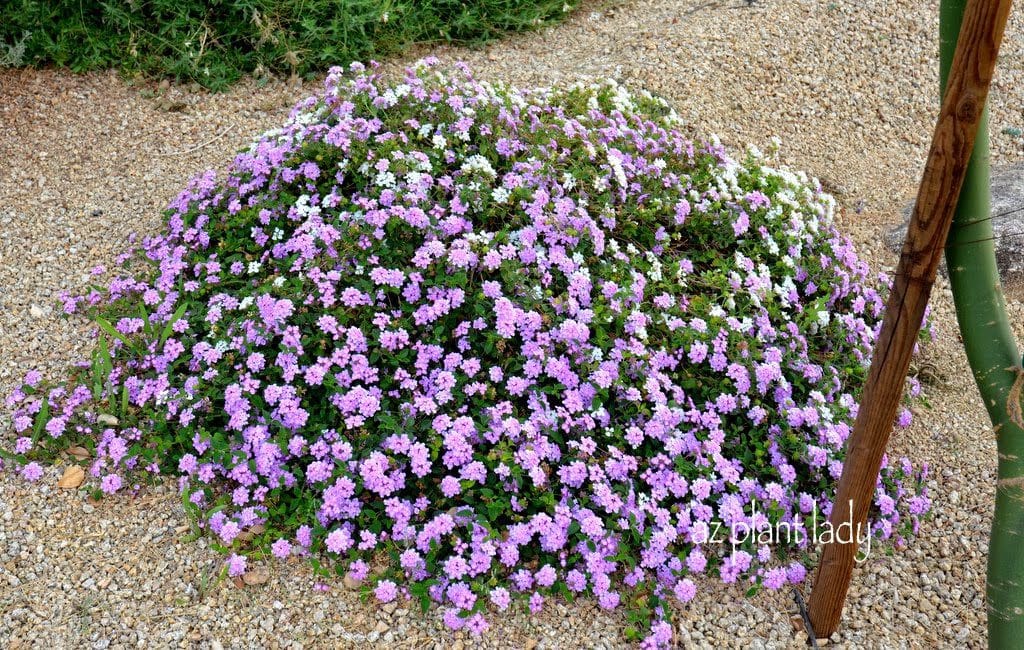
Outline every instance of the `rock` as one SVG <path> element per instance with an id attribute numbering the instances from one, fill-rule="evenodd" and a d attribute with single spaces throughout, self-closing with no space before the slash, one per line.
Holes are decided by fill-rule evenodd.
<path id="1" fill-rule="evenodd" d="M 1020 163 L 991 169 L 991 213 L 997 265 L 1003 282 L 1008 284 L 1014 281 L 1024 280 L 1024 164 Z M 914 205 L 913 201 L 904 208 L 904 222 L 899 226 L 888 231 L 884 236 L 885 246 L 898 253 L 903 243 Z M 945 274 L 944 260 L 940 271 Z"/>
<path id="2" fill-rule="evenodd" d="M 110 414 L 102 413 L 97 416 L 97 423 L 108 426 L 117 426 L 119 422 L 116 417 Z"/>
<path id="3" fill-rule="evenodd" d="M 269 574 L 267 570 L 261 567 L 258 567 L 243 573 L 242 578 L 244 584 L 252 586 L 261 585 L 267 582 L 269 578 Z"/>
<path id="4" fill-rule="evenodd" d="M 346 573 L 342 580 L 344 587 L 350 590 L 355 590 L 360 589 L 361 581 L 355 579 L 350 573 Z"/>

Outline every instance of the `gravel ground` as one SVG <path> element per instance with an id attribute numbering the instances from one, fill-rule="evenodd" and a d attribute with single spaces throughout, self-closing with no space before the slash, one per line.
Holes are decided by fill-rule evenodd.
<path id="1" fill-rule="evenodd" d="M 783 138 L 782 160 L 821 178 L 846 207 L 840 224 L 877 268 L 891 268 L 896 259 L 881 244 L 881 234 L 916 191 L 936 111 L 937 2 L 758 0 L 752 8 L 740 0 L 650 0 L 620 3 L 590 2 L 562 26 L 474 50 L 443 48 L 412 53 L 468 62 L 480 77 L 532 86 L 610 75 L 633 87 L 646 87 L 672 101 L 698 134 L 717 132 L 726 143 L 766 146 L 771 135 Z M 85 492 L 56 489 L 62 467 L 52 467 L 39 485 L 27 486 L 9 472 L 0 472 L 0 642 L 7 647 L 246 647 L 533 648 L 620 647 L 622 620 L 586 602 L 550 607 L 539 617 L 516 615 L 500 619 L 481 642 L 445 631 L 435 613 L 367 603 L 339 584 L 320 592 L 303 562 L 266 564 L 267 583 L 242 586 L 212 581 L 222 559 L 202 542 L 184 542 L 188 526 L 175 494 L 169 487 L 91 504 Z M 255 134 L 280 123 L 292 102 L 313 92 L 317 84 L 243 83 L 227 94 L 211 95 L 186 88 L 127 84 L 115 75 L 0 70 L 0 159 L 7 163 L 0 175 L 0 390 L 4 395 L 31 366 L 55 378 L 91 348 L 82 322 L 59 318 L 52 309 L 60 290 L 83 291 L 92 265 L 112 262 L 131 232 L 152 233 L 160 228 L 160 211 L 192 175 L 209 167 L 222 168 Z M 984 647 L 984 569 L 996 464 L 995 444 L 958 344 L 948 287 L 940 283 L 933 296 L 940 341 L 927 352 L 929 408 L 921 408 L 915 425 L 892 442 L 895 450 L 932 464 L 935 515 L 908 548 L 889 555 L 877 551 L 855 574 L 842 628 L 830 645 L 848 647 Z M 802 647 L 803 637 L 793 633 L 786 594 L 762 594 L 746 599 L 738 588 L 709 583 L 677 617 L 679 642 L 686 647 Z M 1008 29 L 991 97 L 993 161 L 1024 161 L 1024 139 L 1001 130 L 1024 125 L 1024 13 L 1016 12 Z M 1011 296 L 1012 319 L 1024 325 L 1024 303 Z M 6 412 L 0 419 L 0 439 L 11 430 Z"/>

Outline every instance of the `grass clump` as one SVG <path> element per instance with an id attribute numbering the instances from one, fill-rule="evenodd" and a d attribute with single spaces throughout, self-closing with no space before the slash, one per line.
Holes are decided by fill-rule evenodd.
<path id="1" fill-rule="evenodd" d="M 395 54 L 416 43 L 478 43 L 559 20 L 578 5 L 579 0 L 219 0 L 212 2 L 203 0 L 9 0 L 0 21 L 0 45 L 8 54 L 0 57 L 0 65 L 62 66 L 77 72 L 114 68 L 133 73 L 192 81 L 212 89 L 223 89 L 244 74 L 310 75 L 336 64 Z"/>
<path id="2" fill-rule="evenodd" d="M 626 607 L 632 622 L 626 634 L 658 647 L 671 642 L 671 606 L 694 598 L 698 575 L 772 589 L 803 581 L 815 525 L 828 512 L 883 306 L 875 278 L 832 224 L 833 200 L 805 176 L 770 167 L 754 151 L 738 162 L 715 140 L 693 143 L 679 134 L 677 116 L 660 100 L 607 83 L 528 92 L 476 82 L 465 70 L 451 78 L 434 72 L 426 62 L 393 87 L 359 65 L 330 73 L 323 94 L 298 104 L 285 124 L 240 153 L 224 177 L 209 172 L 193 180 L 168 209 L 164 232 L 147 240 L 108 287 L 65 300 L 66 312 L 87 314 L 97 325 L 97 352 L 76 377 L 52 386 L 33 372 L 10 399 L 18 437 L 10 453 L 27 479 L 37 479 L 47 455 L 74 445 L 87 447 L 101 491 L 115 494 L 148 473 L 178 477 L 186 506 L 229 556 L 228 573 L 243 573 L 254 554 L 302 555 L 359 581 L 382 602 L 405 598 L 442 607 L 447 625 L 482 634 L 490 616 L 518 601 L 537 612 L 549 598 L 593 597 L 604 608 Z M 928 506 L 923 473 L 904 460 L 884 467 L 872 516 L 872 533 L 883 539 L 910 535 Z M 733 533 L 782 525 L 803 534 L 772 540 Z"/>

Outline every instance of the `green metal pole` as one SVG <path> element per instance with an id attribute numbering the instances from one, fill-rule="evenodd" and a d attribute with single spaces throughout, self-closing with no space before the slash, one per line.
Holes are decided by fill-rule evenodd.
<path id="1" fill-rule="evenodd" d="M 995 510 L 989 549 L 987 589 L 989 648 L 1017 648 L 1024 642 L 1024 431 L 1010 416 L 1010 400 L 1020 401 L 1020 393 L 1013 390 L 1021 358 L 1008 320 L 995 259 L 990 211 L 988 112 L 985 108 L 945 251 L 960 332 L 972 371 L 997 436 L 999 460 Z M 943 95 L 967 0 L 942 0 L 940 6 L 940 82 Z"/>

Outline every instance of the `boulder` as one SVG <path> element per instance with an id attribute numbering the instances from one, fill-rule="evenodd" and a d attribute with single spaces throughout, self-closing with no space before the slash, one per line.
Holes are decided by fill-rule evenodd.
<path id="1" fill-rule="evenodd" d="M 991 212 L 997 264 L 1003 283 L 1020 282 L 1024 277 L 1024 162 L 1012 165 L 992 168 L 990 173 L 991 189 Z M 890 230 L 885 235 L 885 243 L 892 250 L 898 252 L 902 246 L 913 208 L 913 201 L 903 209 L 904 220 L 901 225 Z M 943 263 L 942 272 L 946 272 Z"/>

